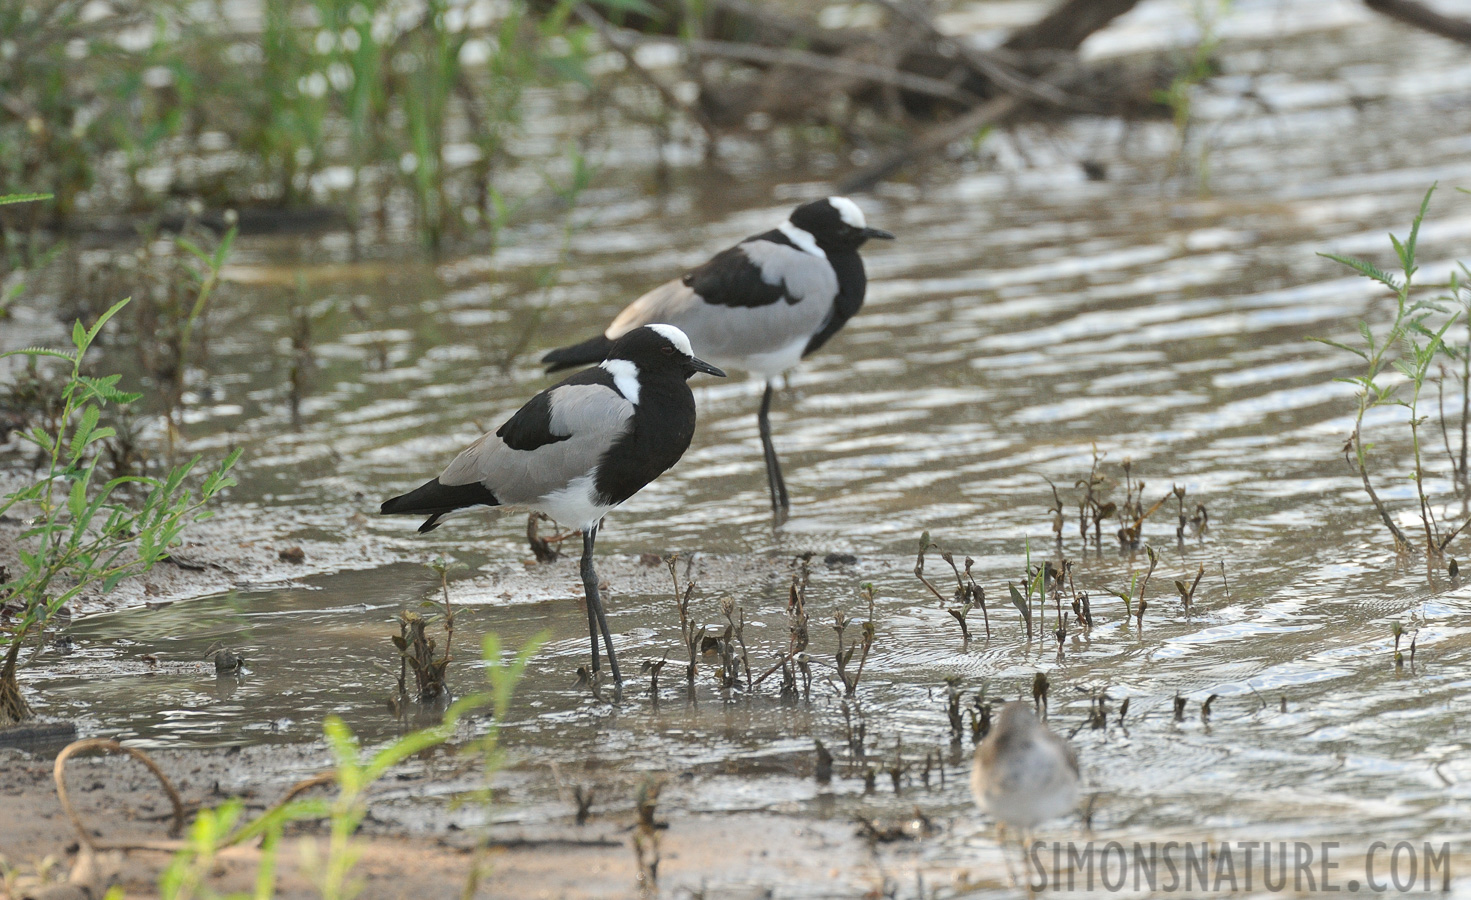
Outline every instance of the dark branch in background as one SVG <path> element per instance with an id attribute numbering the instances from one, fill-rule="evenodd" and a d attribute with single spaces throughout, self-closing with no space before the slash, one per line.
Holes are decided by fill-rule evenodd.
<path id="1" fill-rule="evenodd" d="M 1136 6 L 1139 0 L 1066 0 L 1037 23 L 1014 34 L 1002 46 L 1007 50 L 1023 53 L 1048 50 L 1075 51 L 1087 38 Z"/>
<path id="2" fill-rule="evenodd" d="M 1471 44 L 1471 23 L 1444 15 L 1415 0 L 1365 0 L 1366 5 L 1373 10 L 1403 23 L 1464 44 Z"/>
<path id="3" fill-rule="evenodd" d="M 724 41 L 697 39 L 680 40 L 670 37 L 645 37 L 629 32 L 610 32 L 603 35 L 614 48 L 626 54 L 633 45 L 659 43 L 670 44 L 685 47 L 698 56 L 723 58 L 768 66 L 784 66 L 841 75 L 857 80 L 896 86 L 912 92 L 968 104 L 973 103 L 975 98 L 952 83 L 887 67 L 796 49 L 777 48 Z"/>
<path id="4" fill-rule="evenodd" d="M 1021 99 L 1013 96 L 1002 96 L 974 109 L 954 121 L 932 128 L 901 149 L 893 152 L 878 162 L 843 180 L 837 189 L 843 194 L 867 191 L 913 162 L 942 151 L 951 144 L 995 124 L 1016 110 L 1022 103 Z"/>
<path id="5" fill-rule="evenodd" d="M 965 47 L 963 43 L 944 38 L 978 69 L 985 71 L 1002 94 L 950 122 L 931 127 L 904 147 L 844 180 L 838 188 L 844 193 L 868 190 L 913 162 L 940 153 L 951 144 L 1014 115 L 1026 101 L 1042 99 L 1071 108 L 1077 101 L 1059 103 L 1053 98 L 1060 92 L 1056 83 L 1072 81 L 1081 65 L 1072 53 L 1089 36 L 1135 6 L 1139 0 L 1066 0 L 1035 25 L 1017 32 L 1002 46 L 1008 51 L 1062 57 L 1067 61 L 1055 66 L 1039 78 L 1031 78 Z M 881 0 L 886 7 L 910 17 L 919 14 L 903 0 Z M 1007 77 L 996 77 L 998 66 L 1007 73 Z"/>
<path id="6" fill-rule="evenodd" d="M 913 0 L 875 0 L 892 13 L 904 18 L 925 31 L 943 55 L 958 55 L 975 70 L 983 74 L 1000 90 L 1010 95 L 1081 112 L 1104 112 L 1102 105 L 1085 98 L 1076 97 L 1040 79 L 1030 77 L 1011 62 L 1021 60 L 1017 54 L 1009 52 L 1003 54 L 1012 61 L 1003 60 L 1000 55 L 976 50 L 962 40 L 957 40 L 941 32 Z"/>
<path id="7" fill-rule="evenodd" d="M 646 42 L 677 41 L 687 55 L 689 73 L 700 89 L 697 102 L 677 105 L 694 116 L 710 136 L 718 129 L 743 129 L 750 115 L 761 114 L 775 124 L 818 124 L 833 128 L 857 142 L 881 145 L 896 135 L 911 136 L 907 144 L 847 181 L 845 191 L 869 187 L 907 165 L 933 155 L 991 125 L 1090 114 L 1128 118 L 1167 117 L 1172 110 L 1158 99 L 1177 73 L 1152 63 L 1083 63 L 1075 52 L 1086 38 L 1138 4 L 1138 0 L 1060 0 L 1039 22 L 1015 32 L 1001 48 L 984 52 L 940 30 L 920 0 L 871 0 L 889 14 L 882 28 L 824 28 L 789 14 L 780 4 L 735 0 L 708 0 L 697 19 L 682 0 L 649 0 L 650 14 L 626 8 L 600 13 L 580 5 L 576 13 L 599 30 L 604 40 L 632 63 L 632 49 Z M 635 74 L 654 85 L 668 104 L 673 94 L 634 64 Z"/>

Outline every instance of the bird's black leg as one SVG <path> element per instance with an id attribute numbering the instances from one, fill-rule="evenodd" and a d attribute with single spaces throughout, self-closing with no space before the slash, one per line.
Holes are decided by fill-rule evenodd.
<path id="1" fill-rule="evenodd" d="M 621 685 L 621 676 L 604 610 L 601 603 L 597 577 L 593 565 L 593 551 L 597 529 L 596 525 L 584 531 L 584 546 L 581 569 L 588 607 L 593 660 L 593 670 L 597 672 L 598 662 L 598 650 L 597 646 L 598 632 L 601 632 L 608 657 L 609 665 L 615 684 Z"/>
<path id="2" fill-rule="evenodd" d="M 583 555 L 581 561 L 581 575 L 584 585 L 591 644 L 591 672 L 595 674 L 599 671 L 599 656 L 597 610 L 600 606 L 597 577 L 593 567 L 592 556 L 596 527 L 583 532 Z"/>
<path id="3" fill-rule="evenodd" d="M 772 439 L 769 418 L 769 413 L 774 391 L 772 381 L 767 381 L 758 415 L 759 429 L 763 446 L 773 510 L 779 513 L 788 509 L 790 502 Z"/>

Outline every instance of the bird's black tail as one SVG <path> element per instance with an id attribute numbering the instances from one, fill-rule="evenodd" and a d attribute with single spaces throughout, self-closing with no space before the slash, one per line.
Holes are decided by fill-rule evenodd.
<path id="1" fill-rule="evenodd" d="M 479 483 L 445 486 L 436 478 L 411 492 L 382 502 L 380 513 L 390 515 L 429 515 L 428 519 L 418 528 L 419 534 L 431 531 L 439 525 L 441 518 L 458 510 L 478 505 L 497 506 L 501 504 L 492 492 Z"/>
<path id="2" fill-rule="evenodd" d="M 608 337 L 601 335 L 577 344 L 553 350 L 544 355 L 541 361 L 546 364 L 548 373 L 579 366 L 592 365 L 602 362 L 606 357 L 613 343 Z"/>

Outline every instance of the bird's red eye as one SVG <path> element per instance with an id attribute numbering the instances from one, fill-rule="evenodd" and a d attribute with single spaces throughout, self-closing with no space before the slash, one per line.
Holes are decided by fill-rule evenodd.
<path id="1" fill-rule="evenodd" d="M 674 348 L 669 346 L 665 346 L 660 349 L 665 355 L 669 355 L 673 353 Z"/>

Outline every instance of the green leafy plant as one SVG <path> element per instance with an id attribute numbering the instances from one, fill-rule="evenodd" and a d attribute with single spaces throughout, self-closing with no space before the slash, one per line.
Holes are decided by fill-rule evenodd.
<path id="1" fill-rule="evenodd" d="M 1031 560 L 1029 537 L 1025 544 L 1024 574 L 1020 582 L 1025 589 L 1025 597 L 1013 582 L 1008 582 L 1008 589 L 1011 601 L 1021 614 L 1026 628 L 1027 641 L 1031 642 L 1034 632 L 1034 615 L 1032 607 L 1034 596 L 1041 609 L 1041 614 L 1035 617 L 1039 627 L 1041 623 L 1041 618 L 1045 613 L 1046 593 L 1045 589 L 1046 563 L 1033 568 Z"/>
<path id="2" fill-rule="evenodd" d="M 13 617 L 0 626 L 0 647 L 5 651 L 0 670 L 0 723 L 23 720 L 32 714 L 16 680 L 22 647 L 33 638 L 38 646 L 47 627 L 63 607 L 87 590 L 111 591 L 124 577 L 145 572 L 165 557 L 188 524 L 210 515 L 204 505 L 235 482 L 228 474 L 240 455 L 238 448 L 208 473 L 197 489 L 185 485 L 200 458 L 170 469 L 163 477 L 123 476 L 98 483 L 97 445 L 116 434 L 113 428 L 100 424 L 104 407 L 129 405 L 141 395 L 118 390 L 119 374 L 96 377 L 83 373 L 83 359 L 106 323 L 130 302 L 124 299 L 105 312 L 89 329 L 75 322 L 71 351 L 33 348 L 0 354 L 0 358 L 15 356 L 60 360 L 70 366 L 61 394 L 61 411 L 52 428 L 35 424 L 20 435 L 38 448 L 45 463 L 38 479 L 0 498 L 0 515 L 24 508 L 30 524 L 17 536 L 18 570 L 0 585 L 0 601 Z"/>
<path id="3" fill-rule="evenodd" d="M 178 356 L 181 369 L 188 364 L 190 356 L 190 344 L 194 328 L 204 313 L 211 297 L 221 278 L 221 274 L 238 232 L 238 226 L 232 226 L 211 251 L 207 251 L 194 242 L 184 237 L 176 238 L 176 245 L 190 254 L 198 262 L 198 267 L 191 269 L 194 285 L 194 301 L 187 314 L 181 321 Z"/>
<path id="4" fill-rule="evenodd" d="M 1364 422 L 1370 411 L 1382 406 L 1397 406 L 1405 409 L 1413 460 L 1410 478 L 1414 482 L 1427 564 L 1440 559 L 1450 542 L 1471 523 L 1471 517 L 1450 529 L 1438 520 L 1426 488 L 1427 463 L 1422 431 L 1426 420 L 1421 404 L 1424 390 L 1439 356 L 1457 357 L 1464 351 L 1448 349 L 1444 338 L 1461 314 L 1447 308 L 1448 297 L 1424 298 L 1415 289 L 1416 253 L 1420 229 L 1435 189 L 1433 185 L 1426 193 L 1406 239 L 1388 235 L 1400 268 L 1398 277 L 1365 260 L 1328 253 L 1320 254 L 1385 287 L 1394 298 L 1393 316 L 1388 325 L 1378 330 L 1367 321 L 1358 322 L 1362 343 L 1352 345 L 1324 338 L 1313 339 L 1352 354 L 1363 363 L 1361 374 L 1335 379 L 1356 387 L 1357 408 L 1352 431 L 1342 451 L 1359 476 L 1366 494 L 1400 551 L 1410 552 L 1420 544 L 1402 530 L 1375 488 L 1371 476 L 1370 452 L 1374 445 L 1364 440 Z M 1452 295 L 1460 296 L 1460 286 L 1452 280 Z M 1392 377 L 1396 372 L 1403 380 Z"/>
<path id="5" fill-rule="evenodd" d="M 545 643 L 547 635 L 543 632 L 536 633 L 514 656 L 505 652 L 498 636 L 492 632 L 483 637 L 482 648 L 487 690 L 478 695 L 480 700 L 473 707 L 489 709 L 492 719 L 486 733 L 471 743 L 467 749 L 478 756 L 482 772 L 482 787 L 467 798 L 488 808 L 492 804 L 491 779 L 504 766 L 505 756 L 501 746 L 501 728 L 506 719 L 515 690 L 523 677 L 527 665 Z M 488 824 L 480 834 L 462 896 L 466 900 L 475 896 L 480 881 L 486 872 L 488 864 L 486 858 L 490 839 Z"/>

